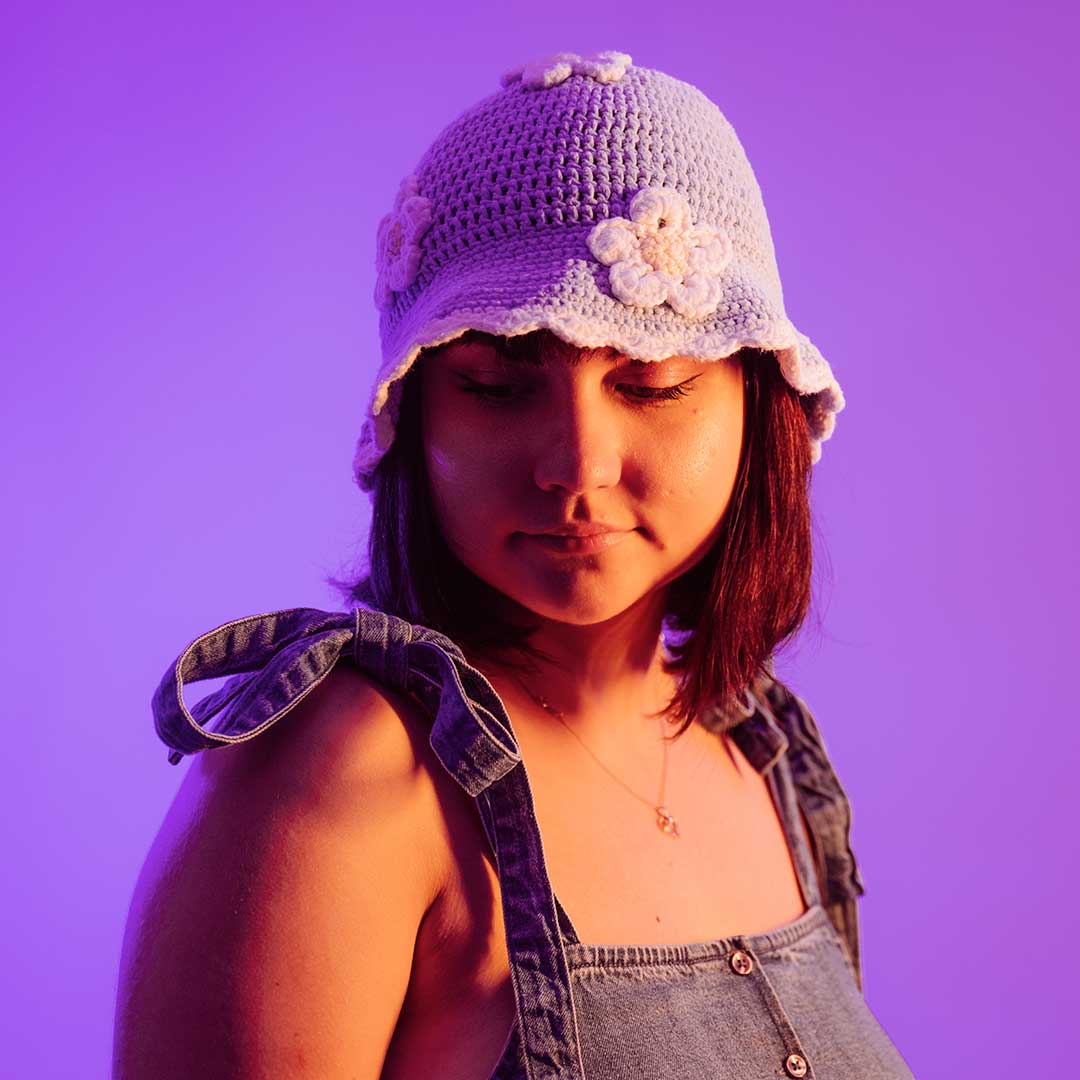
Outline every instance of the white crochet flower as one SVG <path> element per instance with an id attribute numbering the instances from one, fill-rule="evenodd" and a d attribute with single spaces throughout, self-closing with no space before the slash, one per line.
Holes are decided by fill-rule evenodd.
<path id="1" fill-rule="evenodd" d="M 501 78 L 503 88 L 520 79 L 526 87 L 537 89 L 548 88 L 560 84 L 572 75 L 583 75 L 604 83 L 615 82 L 622 78 L 631 62 L 630 54 L 608 50 L 584 57 L 572 52 L 561 52 L 529 62 L 504 73 Z"/>
<path id="2" fill-rule="evenodd" d="M 431 201 L 418 193 L 418 182 L 415 175 L 409 175 L 402 181 L 391 211 L 384 216 L 378 225 L 376 247 L 376 281 L 374 295 L 376 305 L 381 311 L 390 305 L 392 293 L 404 290 L 416 278 L 421 258 L 420 240 L 432 222 Z"/>
<path id="3" fill-rule="evenodd" d="M 725 232 L 714 226 L 692 224 L 689 205 L 683 194 L 671 188 L 655 186 L 642 189 L 631 199 L 628 218 L 616 217 L 600 221 L 586 237 L 590 251 L 600 262 L 610 266 L 609 279 L 613 294 L 624 303 L 652 309 L 666 301 L 680 316 L 697 319 L 716 311 L 722 292 L 720 275 L 733 256 L 732 242 Z"/>

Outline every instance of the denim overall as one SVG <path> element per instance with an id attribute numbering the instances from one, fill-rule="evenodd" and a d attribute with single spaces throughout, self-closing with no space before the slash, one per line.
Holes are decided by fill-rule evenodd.
<path id="1" fill-rule="evenodd" d="M 444 767 L 473 798 L 495 856 L 517 1015 L 492 1080 L 683 1080 L 804 1077 L 822 1080 L 911 1080 L 912 1074 L 862 998 L 856 899 L 865 890 L 849 844 L 850 810 L 809 710 L 771 678 L 754 682 L 748 708 L 730 734 L 749 761 L 766 779 L 789 842 L 807 909 L 797 919 L 768 932 L 671 945 L 581 943 L 549 882 L 529 783 L 505 706 L 491 685 L 448 636 L 363 605 L 345 613 L 298 607 L 234 620 L 196 638 L 169 668 L 152 698 L 155 727 L 174 765 L 185 755 L 250 739 L 266 730 L 320 683 L 339 661 L 353 663 L 371 677 L 420 701 L 432 719 L 430 745 Z M 182 696 L 185 683 L 231 675 L 220 688 L 188 709 Z M 719 711 L 702 720 L 706 727 L 719 726 Z M 808 848 L 799 817 L 801 809 L 813 845 Z"/>

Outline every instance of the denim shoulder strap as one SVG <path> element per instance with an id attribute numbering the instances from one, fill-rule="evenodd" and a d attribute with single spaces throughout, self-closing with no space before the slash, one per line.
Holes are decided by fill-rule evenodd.
<path id="1" fill-rule="evenodd" d="M 318 685 L 343 657 L 390 687 L 414 693 L 435 717 L 429 742 L 442 763 L 473 797 L 521 760 L 502 703 L 484 676 L 466 662 L 460 648 L 444 635 L 373 608 L 359 607 L 350 612 L 331 612 L 301 607 L 254 615 L 225 623 L 195 638 L 170 666 L 153 694 L 151 704 L 157 735 L 170 749 L 168 761 L 176 765 L 185 755 L 254 738 L 280 719 Z M 185 684 L 231 675 L 219 689 L 188 708 L 184 700 Z"/>
<path id="2" fill-rule="evenodd" d="M 857 900 L 865 891 L 863 879 L 851 847 L 851 806 L 828 755 L 822 735 L 806 703 L 776 680 L 765 691 L 766 701 L 788 739 L 787 755 L 799 802 L 808 824 L 822 893 L 822 902 L 847 950 L 858 985 L 862 989 L 861 950 Z"/>

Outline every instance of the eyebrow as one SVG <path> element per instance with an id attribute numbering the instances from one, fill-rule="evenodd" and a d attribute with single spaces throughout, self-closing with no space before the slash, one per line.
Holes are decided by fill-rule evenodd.
<path id="1" fill-rule="evenodd" d="M 503 357 L 509 364 L 538 368 L 548 367 L 557 362 L 551 360 L 543 355 L 522 355 L 508 354 Z M 634 358 L 614 356 L 607 359 L 607 362 L 613 365 L 620 361 L 634 368 L 645 368 L 650 362 Z M 577 367 L 584 363 L 587 355 L 586 351 L 569 354 L 564 361 L 569 367 Z"/>
<path id="2" fill-rule="evenodd" d="M 511 338 L 509 343 L 504 347 L 496 346 L 496 351 L 499 357 L 511 365 L 535 368 L 545 368 L 558 361 L 552 360 L 549 351 L 540 350 L 533 341 L 515 346 Z M 582 348 L 568 352 L 565 357 L 565 363 L 571 367 L 578 367 L 594 355 L 604 352 L 604 347 L 594 349 Z M 636 369 L 645 367 L 651 362 L 625 356 L 617 351 L 604 358 L 610 365 L 623 362 Z"/>

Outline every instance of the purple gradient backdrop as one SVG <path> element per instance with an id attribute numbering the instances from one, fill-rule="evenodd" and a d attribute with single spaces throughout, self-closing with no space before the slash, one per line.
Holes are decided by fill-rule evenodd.
<path id="1" fill-rule="evenodd" d="M 1075 345 L 1066 320 L 1077 307 L 1076 8 L 920 2 L 897 11 L 847 4 L 764 3 L 728 9 L 683 3 L 577 6 L 572 29 L 538 5 L 416 3 L 369 14 L 350 4 L 225 6 L 200 1 L 183 6 L 8 4 L 2 82 L 4 256 L 0 273 L 6 578 L 2 646 L 9 765 L 0 799 L 4 829 L 4 1074 L 35 1079 L 108 1076 L 120 940 L 135 876 L 186 767 L 171 768 L 152 728 L 148 699 L 172 658 L 196 635 L 233 617 L 289 606 L 337 607 L 321 578 L 355 556 L 367 531 L 368 503 L 348 475 L 378 345 L 372 294 L 375 224 L 431 137 L 465 105 L 494 90 L 504 67 L 553 50 L 617 48 L 703 88 L 735 123 L 765 192 L 790 314 L 828 356 L 849 400 L 815 475 L 815 515 L 825 547 L 815 589 L 824 632 L 809 629 L 777 666 L 815 711 L 855 811 L 853 839 L 868 888 L 862 903 L 867 1001 L 920 1078 L 1047 1076 L 1075 1060 L 1078 739 L 1073 674 L 1078 599 Z"/>

